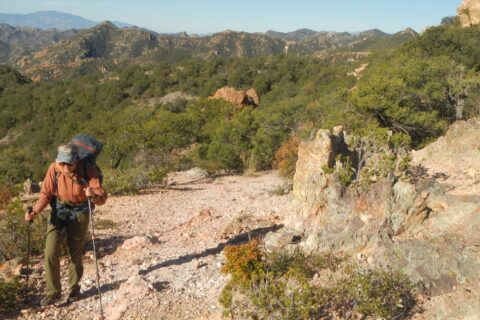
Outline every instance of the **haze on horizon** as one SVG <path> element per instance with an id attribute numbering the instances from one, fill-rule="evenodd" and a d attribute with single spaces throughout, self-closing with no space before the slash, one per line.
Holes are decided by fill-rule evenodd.
<path id="1" fill-rule="evenodd" d="M 309 0 L 245 0 L 241 1 L 207 0 L 202 1 L 186 0 L 167 1 L 163 0 L 138 0 L 134 1 L 118 0 L 0 0 L 0 13 L 23 14 L 51 10 L 74 14 L 93 21 L 120 21 L 146 28 L 161 33 L 173 33 L 183 31 L 200 34 L 213 33 L 228 29 L 237 31 L 262 32 L 269 30 L 288 32 L 304 28 L 320 31 L 343 31 L 354 32 L 377 28 L 386 32 L 393 33 L 408 28 L 421 31 L 426 27 L 440 24 L 442 18 L 456 15 L 456 10 L 462 0 L 404 0 L 400 1 L 370 0 L 345 0 L 341 1 Z"/>

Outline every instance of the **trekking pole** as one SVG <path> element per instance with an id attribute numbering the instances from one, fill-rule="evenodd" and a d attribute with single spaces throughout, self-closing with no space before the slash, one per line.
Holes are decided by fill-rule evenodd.
<path id="1" fill-rule="evenodd" d="M 96 270 L 97 282 L 97 286 L 99 298 L 100 308 L 101 319 L 104 319 L 102 302 L 100 284 L 100 278 L 98 266 L 98 262 L 96 253 L 95 238 L 94 228 L 93 217 L 91 201 L 90 197 L 88 197 L 88 203 L 90 220 L 92 236 L 93 249 L 95 261 Z"/>
<path id="2" fill-rule="evenodd" d="M 29 268 L 30 248 L 31 232 L 31 228 L 32 220 L 29 220 L 26 226 L 27 232 L 27 258 L 26 263 L 27 267 L 26 272 L 26 280 L 25 297 L 25 301 L 29 300 L 28 299 L 29 283 L 29 272 L 30 274 Z M 27 211 L 29 215 L 33 212 L 33 208 L 32 207 L 28 207 Z"/>

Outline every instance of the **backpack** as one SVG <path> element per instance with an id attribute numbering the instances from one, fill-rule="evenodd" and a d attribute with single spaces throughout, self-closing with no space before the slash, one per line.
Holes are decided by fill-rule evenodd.
<path id="1" fill-rule="evenodd" d="M 96 163 L 96 159 L 102 150 L 103 144 L 95 138 L 91 136 L 84 134 L 77 134 L 71 139 L 71 143 L 78 147 L 78 152 L 79 160 L 83 163 L 83 167 L 84 179 L 88 181 L 88 177 L 86 175 L 87 169 L 87 165 L 90 164 L 94 166 L 98 173 L 100 182 L 101 184 L 103 180 L 103 175 L 101 170 Z"/>
<path id="2" fill-rule="evenodd" d="M 94 166 L 97 171 L 99 177 L 100 185 L 103 180 L 103 174 L 101 170 L 96 163 L 96 158 L 100 153 L 102 149 L 103 145 L 102 143 L 93 137 L 83 134 L 78 134 L 72 138 L 70 142 L 78 147 L 78 153 L 79 159 L 83 166 L 83 178 L 84 182 L 88 181 L 87 171 L 87 167 L 89 164 Z M 50 222 L 54 224 L 58 223 L 59 216 L 62 214 L 61 206 L 57 206 L 58 203 L 57 196 L 52 197 L 50 204 L 54 213 L 51 217 Z M 54 186 L 57 193 L 59 172 L 55 172 Z M 60 213 L 58 212 L 60 209 Z"/>

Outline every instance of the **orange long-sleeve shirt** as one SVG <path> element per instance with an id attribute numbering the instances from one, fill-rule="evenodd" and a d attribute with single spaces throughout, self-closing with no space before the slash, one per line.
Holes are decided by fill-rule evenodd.
<path id="1" fill-rule="evenodd" d="M 75 204 L 79 204 L 86 201 L 87 197 L 84 189 L 87 187 L 84 182 L 83 167 L 80 163 L 78 163 L 71 177 L 63 173 L 60 167 L 54 162 L 50 166 L 43 181 L 39 199 L 34 207 L 34 211 L 38 213 L 44 210 L 46 206 L 50 203 L 52 197 L 57 196 L 62 201 Z M 90 165 L 87 165 L 86 170 L 87 170 L 88 184 L 94 195 L 92 198 L 92 202 L 97 205 L 101 205 L 105 203 L 108 196 L 106 192 L 102 187 L 100 182 L 98 173 L 94 166 Z M 57 173 L 57 187 L 55 187 L 55 176 Z"/>

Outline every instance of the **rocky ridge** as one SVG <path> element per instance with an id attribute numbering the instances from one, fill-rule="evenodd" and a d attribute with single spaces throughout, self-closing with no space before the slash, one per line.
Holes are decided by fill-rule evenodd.
<path id="1" fill-rule="evenodd" d="M 336 155 L 348 152 L 350 147 L 345 143 L 345 133 L 338 129 L 332 133 L 327 130 L 320 130 L 314 139 L 299 146 L 299 157 L 293 184 L 294 214 L 286 218 L 286 228 L 267 236 L 266 243 L 272 248 L 279 245 L 278 239 L 295 236 L 303 238 L 299 246 L 307 251 L 331 251 L 353 257 L 366 268 L 384 268 L 402 271 L 419 284 L 421 293 L 431 298 L 423 305 L 426 311 L 416 316 L 417 319 L 472 319 L 480 317 L 479 305 L 480 295 L 479 285 L 480 259 L 480 201 L 478 172 L 480 119 L 456 122 L 443 138 L 424 149 L 414 153 L 412 177 L 402 178 L 392 175 L 372 183 L 368 189 L 350 189 L 345 192 L 334 176 L 326 172 L 325 168 L 335 166 Z"/>
<path id="2" fill-rule="evenodd" d="M 7 24 L 0 24 L 0 62 L 13 65 L 23 57 L 31 53 L 52 45 L 62 40 L 74 37 L 80 31 L 74 30 L 61 31 L 57 30 L 42 30 L 31 28 L 23 28 L 13 27 Z"/>
<path id="3" fill-rule="evenodd" d="M 398 45 L 417 35 L 413 33 L 401 33 L 389 35 L 377 30 L 354 34 L 335 32 L 308 32 L 300 30 L 293 32 L 293 36 L 280 36 L 275 33 L 253 33 L 226 31 L 203 37 L 189 36 L 184 33 L 177 35 L 158 34 L 148 30 L 133 27 L 120 29 L 110 22 L 103 22 L 90 29 L 70 31 L 35 30 L 36 37 L 48 39 L 50 33 L 56 32 L 56 38 L 50 43 L 33 41 L 37 45 L 33 46 L 27 42 L 16 41 L 18 32 L 26 29 L 11 27 L 10 36 L 0 38 L 0 62 L 9 63 L 31 77 L 54 78 L 64 77 L 77 71 L 92 71 L 97 69 L 106 70 L 121 63 L 138 63 L 163 60 L 172 60 L 186 58 L 210 59 L 218 56 L 229 57 L 250 57 L 262 55 L 276 55 L 286 52 L 299 55 L 322 55 L 341 52 L 367 51 L 380 47 Z"/>

